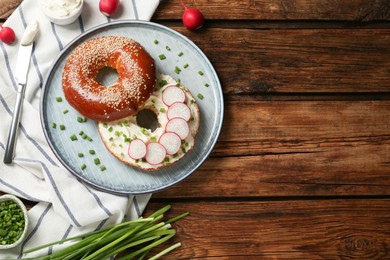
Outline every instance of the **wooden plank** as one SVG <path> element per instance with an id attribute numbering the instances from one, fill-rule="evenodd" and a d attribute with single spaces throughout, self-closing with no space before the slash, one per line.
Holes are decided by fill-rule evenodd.
<path id="1" fill-rule="evenodd" d="M 205 53 L 211 61 L 219 76 L 225 95 L 262 95 L 265 100 L 274 94 L 286 93 L 290 94 L 323 93 L 390 93 L 390 29 L 357 29 L 353 30 L 339 29 L 274 30 L 236 29 L 225 29 L 209 28 L 201 33 L 191 32 L 183 28 L 175 27 L 174 29 L 184 34 L 197 44 Z"/>
<path id="2" fill-rule="evenodd" d="M 338 101 L 307 101 L 303 102 L 285 101 L 225 101 L 224 122 L 219 140 L 217 155 L 221 155 L 260 154 L 274 151 L 280 153 L 297 152 L 312 148 L 317 149 L 319 145 L 339 143 L 341 147 L 345 143 L 371 143 L 380 144 L 388 139 L 390 134 L 390 101 L 352 101 L 348 102 Z M 255 153 L 250 152 L 251 148 L 257 146 Z M 232 143 L 231 147 L 224 147 L 225 143 Z M 263 151 L 257 142 L 263 143 Z M 292 148 L 297 145 L 295 150 Z"/>
<path id="3" fill-rule="evenodd" d="M 15 9 L 19 6 L 22 1 L 23 0 L 1 0 L 0 3 L 0 19 L 5 19 L 9 17 Z"/>
<path id="4" fill-rule="evenodd" d="M 229 20 L 238 20 L 242 19 L 247 20 L 323 20 L 327 21 L 331 20 L 360 21 L 368 22 L 367 21 L 390 20 L 390 2 L 386 0 L 291 0 L 287 1 L 273 0 L 255 0 L 229 1 L 221 0 L 205 1 L 185 0 L 187 7 L 195 7 L 201 10 L 208 20 L 224 19 Z M 178 1 L 161 1 L 156 13 L 154 19 L 164 20 L 181 19 L 183 8 Z"/>
<path id="5" fill-rule="evenodd" d="M 390 195 L 390 101 L 362 102 L 272 102 L 257 101 L 245 102 L 226 102 L 224 123 L 220 137 L 211 157 L 187 180 L 172 188 L 157 194 L 158 197 L 233 197 L 276 196 L 340 196 L 363 195 Z"/>
<path id="6" fill-rule="evenodd" d="M 181 242 L 183 247 L 167 255 L 165 259 L 193 259 L 197 258 L 242 259 L 390 259 L 390 218 L 389 214 L 390 200 L 345 200 L 263 201 L 221 202 L 171 202 L 172 210 L 167 217 L 171 217 L 189 211 L 191 215 L 173 224 L 178 232 L 172 243 Z M 166 204 L 156 202 L 152 199 L 147 208 L 148 213 L 161 207 Z"/>

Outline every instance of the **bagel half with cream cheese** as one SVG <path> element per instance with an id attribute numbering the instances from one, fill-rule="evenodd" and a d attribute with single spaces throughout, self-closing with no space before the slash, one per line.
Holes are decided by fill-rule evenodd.
<path id="1" fill-rule="evenodd" d="M 125 163 L 146 170 L 154 170 L 171 165 L 185 156 L 195 145 L 195 140 L 200 124 L 200 112 L 196 101 L 189 90 L 182 86 L 170 76 L 157 73 L 156 76 L 157 82 L 164 82 L 165 84 L 161 86 L 157 83 L 153 92 L 149 98 L 139 108 L 138 113 L 121 119 L 110 122 L 99 122 L 98 125 L 99 134 L 106 147 L 116 158 Z M 137 116 L 145 110 L 149 111 L 155 115 L 157 122 L 157 127 L 154 129 L 149 129 L 140 125 L 137 121 Z"/>

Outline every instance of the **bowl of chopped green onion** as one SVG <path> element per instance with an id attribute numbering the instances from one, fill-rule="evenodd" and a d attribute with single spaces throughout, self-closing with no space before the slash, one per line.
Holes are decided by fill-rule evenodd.
<path id="1" fill-rule="evenodd" d="M 27 231 L 28 225 L 28 219 L 27 210 L 25 206 L 21 200 L 13 195 L 7 194 L 0 197 L 0 249 L 7 249 L 15 247 L 23 241 Z"/>

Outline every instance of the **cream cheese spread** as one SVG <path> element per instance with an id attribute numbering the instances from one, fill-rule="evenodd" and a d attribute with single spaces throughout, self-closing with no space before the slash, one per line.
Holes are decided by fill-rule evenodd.
<path id="1" fill-rule="evenodd" d="M 41 0 L 41 5 L 45 14 L 51 17 L 56 18 L 63 18 L 72 16 L 78 12 L 83 2 L 82 0 Z"/>
<path id="2" fill-rule="evenodd" d="M 33 22 L 32 22 L 27 26 L 22 38 L 20 44 L 26 46 L 24 45 L 28 45 L 32 43 L 36 35 L 39 30 L 38 23 L 35 19 Z"/>

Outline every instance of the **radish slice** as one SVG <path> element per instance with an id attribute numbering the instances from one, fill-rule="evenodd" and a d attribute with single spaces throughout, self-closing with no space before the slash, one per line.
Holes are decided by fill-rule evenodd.
<path id="1" fill-rule="evenodd" d="M 188 122 L 183 119 L 178 117 L 170 120 L 168 122 L 166 126 L 166 132 L 171 132 L 176 133 L 183 141 L 189 135 L 189 131 L 190 133 Z"/>
<path id="2" fill-rule="evenodd" d="M 174 85 L 169 85 L 171 86 L 166 87 L 164 91 L 163 90 L 162 98 L 163 102 L 168 106 L 171 106 L 173 103 L 178 102 L 184 102 L 185 100 L 185 94 L 183 90 L 181 88 Z"/>
<path id="3" fill-rule="evenodd" d="M 136 139 L 132 140 L 129 146 L 128 153 L 128 154 L 131 158 L 135 160 L 143 158 L 146 154 L 147 148 L 145 143 L 140 139 Z"/>
<path id="4" fill-rule="evenodd" d="M 147 162 L 153 165 L 160 164 L 165 158 L 167 153 L 165 148 L 162 144 L 155 142 L 150 142 L 146 147 L 146 154 L 145 158 Z"/>
<path id="5" fill-rule="evenodd" d="M 160 137 L 159 142 L 161 144 L 165 147 L 167 154 L 170 155 L 177 153 L 179 151 L 181 144 L 181 139 L 178 134 L 171 132 L 166 132 Z"/>
<path id="6" fill-rule="evenodd" d="M 185 104 L 180 102 L 175 102 L 169 107 L 167 112 L 167 116 L 169 120 L 177 117 L 182 118 L 187 121 L 189 121 L 191 114 L 190 108 Z"/>

